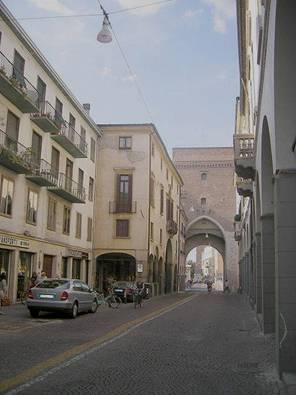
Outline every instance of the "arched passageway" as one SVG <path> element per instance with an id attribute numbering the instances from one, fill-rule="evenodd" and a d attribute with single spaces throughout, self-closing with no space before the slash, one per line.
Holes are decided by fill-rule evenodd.
<path id="1" fill-rule="evenodd" d="M 222 266 L 222 272 L 219 276 L 220 280 L 222 277 L 222 284 L 218 287 L 223 289 L 225 280 L 229 281 L 231 277 L 227 271 L 226 252 L 226 243 L 225 238 L 224 231 L 220 224 L 215 220 L 207 216 L 202 216 L 194 220 L 188 225 L 186 233 L 185 251 L 186 257 L 193 249 L 201 246 L 210 247 L 218 252 L 221 257 L 220 264 L 221 269 L 221 259 L 223 263 Z M 228 284 L 232 287 L 234 287 L 234 284 Z M 216 259 L 218 259 L 218 254 Z M 218 273 L 217 276 L 218 279 Z"/>
<path id="2" fill-rule="evenodd" d="M 115 281 L 135 281 L 136 275 L 136 261 L 134 257 L 128 254 L 122 253 L 108 253 L 98 256 L 96 259 L 96 277 L 95 286 L 101 291 L 111 284 Z"/>
<path id="3" fill-rule="evenodd" d="M 172 292 L 172 266 L 173 268 L 172 261 L 172 246 L 170 238 L 167 243 L 166 250 L 165 270 L 165 287 L 164 291 L 165 293 L 169 293 Z"/>

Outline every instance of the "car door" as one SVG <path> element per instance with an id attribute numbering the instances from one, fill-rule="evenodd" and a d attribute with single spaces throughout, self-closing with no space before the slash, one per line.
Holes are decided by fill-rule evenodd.
<path id="1" fill-rule="evenodd" d="M 83 311 L 85 310 L 85 306 L 84 293 L 82 289 L 82 287 L 81 282 L 77 280 L 78 281 L 74 280 L 76 281 L 73 281 L 73 297 L 78 300 L 79 307 L 79 311 Z"/>

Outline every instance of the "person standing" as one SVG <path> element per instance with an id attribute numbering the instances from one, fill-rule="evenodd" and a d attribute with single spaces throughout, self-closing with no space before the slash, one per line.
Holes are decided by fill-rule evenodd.
<path id="1" fill-rule="evenodd" d="M 6 273 L 4 272 L 2 272 L 0 276 L 0 308 L 2 308 L 3 304 L 4 298 L 6 298 L 7 294 L 7 286 Z M 1 314 L 3 314 L 2 312 Z"/>

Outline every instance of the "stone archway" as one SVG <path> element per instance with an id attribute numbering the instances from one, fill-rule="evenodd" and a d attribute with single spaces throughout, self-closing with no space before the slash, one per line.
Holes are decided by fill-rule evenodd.
<path id="1" fill-rule="evenodd" d="M 188 224 L 186 232 L 185 251 L 186 257 L 192 249 L 199 246 L 209 246 L 215 249 L 219 252 L 222 257 L 223 261 L 223 276 L 224 282 L 227 278 L 230 287 L 235 287 L 235 283 L 230 280 L 235 277 L 236 277 L 236 273 L 232 273 L 227 269 L 226 256 L 226 239 L 224 230 L 218 222 L 212 218 L 208 216 L 201 216 L 192 221 Z"/>
<path id="2" fill-rule="evenodd" d="M 149 283 L 153 282 L 153 275 L 154 275 L 153 271 L 154 267 L 153 267 L 155 257 L 154 259 L 154 257 L 151 253 L 148 258 L 148 281 Z"/>
<path id="3" fill-rule="evenodd" d="M 155 254 L 153 262 L 153 283 L 157 283 L 158 281 L 158 266 L 159 252 L 158 247 L 156 247 Z"/>
<path id="4" fill-rule="evenodd" d="M 164 289 L 165 287 L 164 292 L 167 293 L 171 293 L 172 291 L 172 265 L 173 260 L 172 249 L 172 244 L 170 238 L 167 243 L 166 250 L 165 270 L 165 277 L 164 282 L 165 280 Z"/>

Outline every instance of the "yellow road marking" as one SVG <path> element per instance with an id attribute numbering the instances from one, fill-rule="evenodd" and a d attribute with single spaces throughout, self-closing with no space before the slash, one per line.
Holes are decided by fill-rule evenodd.
<path id="1" fill-rule="evenodd" d="M 15 387 L 38 376 L 42 371 L 50 369 L 64 362 L 69 359 L 109 341 L 140 324 L 162 315 L 174 309 L 179 306 L 188 302 L 198 295 L 194 295 L 185 298 L 181 301 L 176 302 L 169 306 L 164 307 L 148 314 L 143 317 L 134 320 L 121 325 L 103 336 L 74 347 L 68 350 L 37 364 L 31 368 L 25 370 L 13 377 L 7 379 L 0 382 L 0 392 L 4 392 L 13 387 Z"/>

